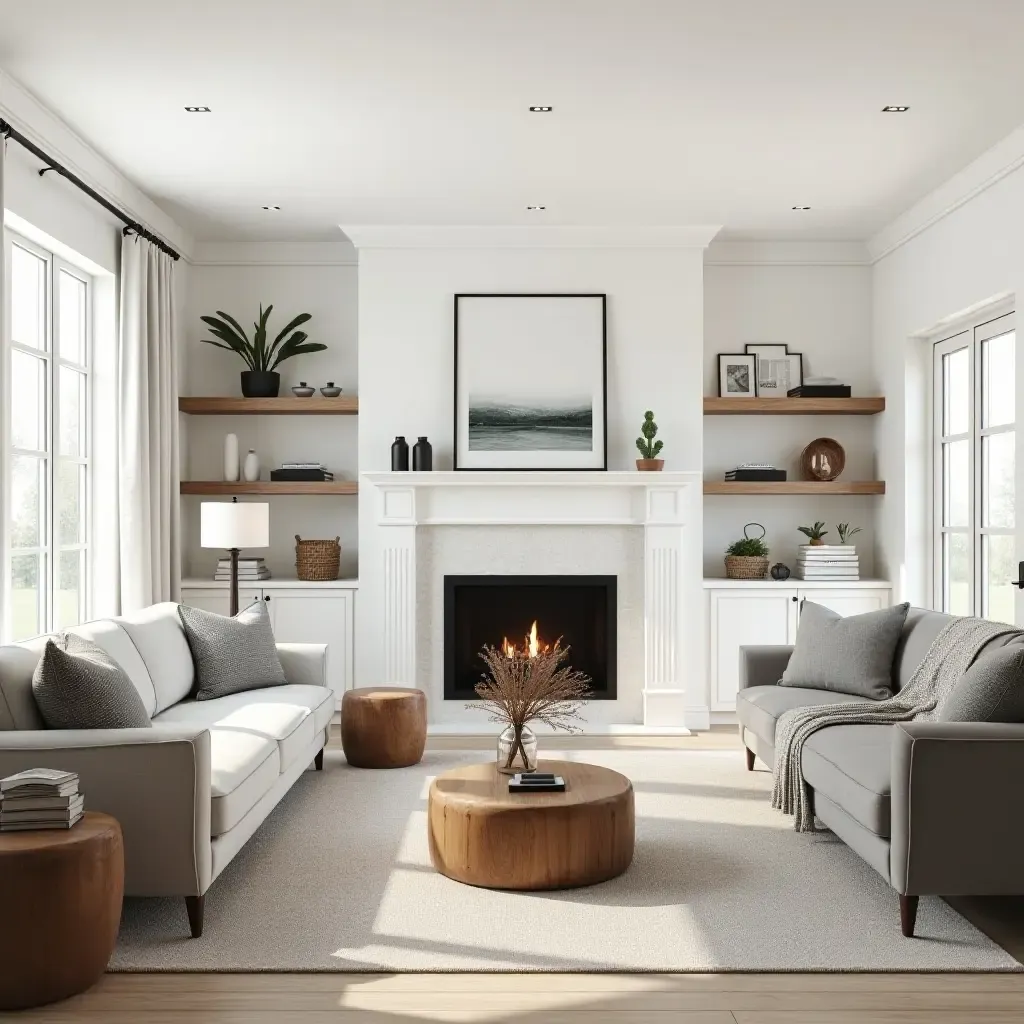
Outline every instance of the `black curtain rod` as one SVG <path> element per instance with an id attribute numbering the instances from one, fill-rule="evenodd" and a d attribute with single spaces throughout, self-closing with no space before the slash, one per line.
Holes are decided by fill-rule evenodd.
<path id="1" fill-rule="evenodd" d="M 39 172 L 41 176 L 51 170 L 55 171 L 120 220 L 125 223 L 124 234 L 132 232 L 152 243 L 175 260 L 180 260 L 180 254 L 161 239 L 98 193 L 74 174 L 56 161 L 4 120 L 0 118 L 0 135 L 13 140 L 46 164 Z"/>

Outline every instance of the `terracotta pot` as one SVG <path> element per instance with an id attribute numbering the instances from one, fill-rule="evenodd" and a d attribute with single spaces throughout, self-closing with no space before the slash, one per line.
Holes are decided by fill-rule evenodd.
<path id="1" fill-rule="evenodd" d="M 825 544 L 824 539 L 819 537 L 820 538 L 813 538 L 809 539 L 809 546 L 821 546 Z"/>
<path id="2" fill-rule="evenodd" d="M 664 465 L 664 459 L 636 459 L 636 466 L 639 471 L 648 471 L 653 472 L 662 470 Z"/>

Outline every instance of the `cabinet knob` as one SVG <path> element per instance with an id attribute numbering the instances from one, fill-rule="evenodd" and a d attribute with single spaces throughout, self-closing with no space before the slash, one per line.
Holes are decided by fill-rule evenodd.
<path id="1" fill-rule="evenodd" d="M 791 597 L 791 601 L 794 602 L 794 603 L 798 601 L 798 597 L 794 595 L 794 596 Z"/>
<path id="2" fill-rule="evenodd" d="M 265 601 L 268 602 L 271 600 L 271 595 L 267 595 L 265 598 Z"/>

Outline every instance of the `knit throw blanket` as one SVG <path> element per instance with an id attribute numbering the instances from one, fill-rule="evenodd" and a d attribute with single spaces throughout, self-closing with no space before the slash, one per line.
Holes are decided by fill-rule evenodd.
<path id="1" fill-rule="evenodd" d="M 855 724 L 888 724 L 911 720 L 934 720 L 941 705 L 983 646 L 994 638 L 1019 631 L 1009 626 L 971 617 L 959 617 L 953 619 L 936 637 L 908 684 L 892 698 L 876 702 L 809 706 L 788 711 L 781 715 L 776 729 L 774 779 L 772 806 L 794 816 L 794 828 L 798 831 L 816 831 L 812 795 L 802 776 L 802 748 L 813 733 L 828 726 Z"/>

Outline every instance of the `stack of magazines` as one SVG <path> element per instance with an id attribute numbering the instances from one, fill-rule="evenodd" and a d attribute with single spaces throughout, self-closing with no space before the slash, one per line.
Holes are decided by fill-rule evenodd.
<path id="1" fill-rule="evenodd" d="M 747 482 L 766 481 L 786 481 L 788 472 L 779 469 L 767 463 L 746 463 L 725 472 L 725 481 L 743 481 Z"/>
<path id="2" fill-rule="evenodd" d="M 326 469 L 321 463 L 304 462 L 287 462 L 282 464 L 282 468 L 271 471 L 271 481 L 312 482 L 334 481 L 334 474 Z"/>
<path id="3" fill-rule="evenodd" d="M 806 580 L 841 581 L 855 581 L 859 579 L 859 562 L 855 545 L 801 545 L 798 550 L 797 577 Z"/>
<path id="4" fill-rule="evenodd" d="M 265 565 L 263 557 L 247 557 L 238 559 L 238 579 L 240 583 L 253 582 L 270 579 L 272 574 Z M 231 558 L 221 558 L 218 562 L 216 573 L 214 578 L 218 581 L 231 581 Z"/>
<path id="5" fill-rule="evenodd" d="M 53 769 L 38 768 L 27 770 L 0 780 L 0 832 L 22 831 L 40 829 L 67 829 L 76 824 L 83 814 L 84 795 L 78 792 L 79 778 L 77 774 Z"/>

